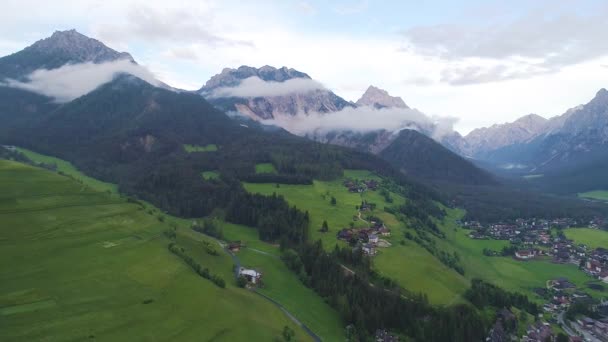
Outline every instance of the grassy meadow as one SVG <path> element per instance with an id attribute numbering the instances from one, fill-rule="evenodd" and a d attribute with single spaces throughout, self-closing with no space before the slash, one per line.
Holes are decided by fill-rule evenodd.
<path id="1" fill-rule="evenodd" d="M 210 144 L 203 146 L 186 144 L 184 145 L 183 146 L 185 151 L 189 153 L 200 152 L 215 152 L 218 150 L 218 146 L 215 144 Z"/>
<path id="2" fill-rule="evenodd" d="M 445 266 L 425 249 L 410 241 L 405 241 L 405 245 L 400 244 L 406 227 L 392 215 L 381 210 L 386 206 L 403 204 L 406 199 L 392 192 L 393 203 L 389 203 L 376 191 L 368 191 L 361 193 L 350 193 L 341 180 L 329 181 L 314 181 L 312 185 L 281 185 L 277 188 L 275 184 L 245 183 L 246 189 L 251 192 L 266 194 L 276 193 L 283 196 L 292 204 L 303 210 L 309 210 L 311 221 L 311 239 L 316 240 L 321 239 L 327 249 L 331 249 L 336 243 L 343 244 L 336 237 L 337 232 L 353 223 L 355 227 L 367 227 L 367 222 L 352 218 L 358 216 L 356 207 L 364 200 L 377 204 L 377 209 L 372 213 L 381 218 L 392 231 L 392 236 L 386 239 L 393 245 L 391 247 L 379 249 L 379 253 L 373 260 L 375 269 L 380 273 L 396 280 L 405 288 L 412 291 L 426 293 L 433 304 L 448 304 L 460 301 L 461 295 L 468 286 L 468 280 Z M 379 179 L 376 175 L 364 170 L 346 170 L 344 177 L 356 179 Z M 324 219 L 328 222 L 329 232 L 323 233 L 319 231 Z M 331 197 L 336 198 L 336 205 L 331 204 Z"/>
<path id="3" fill-rule="evenodd" d="M 95 190 L 105 192 L 118 193 L 118 187 L 114 184 L 104 182 L 88 176 L 76 169 L 71 163 L 61 159 L 37 153 L 33 151 L 22 148 L 17 148 L 18 151 L 22 153 L 31 160 L 37 163 L 51 164 L 56 165 L 56 171 L 68 175 L 83 184 Z"/>
<path id="4" fill-rule="evenodd" d="M 278 173 L 274 165 L 270 163 L 260 163 L 255 165 L 255 172 L 258 174 L 276 174 Z"/>
<path id="5" fill-rule="evenodd" d="M 232 261 L 226 253 L 215 256 L 206 253 L 201 247 L 206 238 L 183 227 L 188 221 L 163 216 L 163 222 L 158 218 L 160 214 L 118 197 L 94 190 L 67 177 L 41 169 L 14 162 L 0 160 L 0 265 L 0 341 L 32 341 L 99 340 L 122 341 L 145 340 L 207 340 L 212 341 L 259 340 L 269 341 L 279 337 L 284 326 L 294 328 L 298 340 L 309 340 L 308 335 L 275 306 L 252 292 L 235 287 L 232 277 Z M 160 233 L 172 223 L 179 227 L 177 239 L 198 262 L 226 279 L 228 288 L 222 289 L 197 275 L 179 258 L 167 250 L 168 240 Z"/>
<path id="6" fill-rule="evenodd" d="M 575 243 L 584 244 L 593 249 L 600 247 L 608 248 L 608 231 L 601 230 L 588 228 L 572 228 L 568 229 L 564 229 L 564 233 L 568 239 L 571 239 L 575 241 Z"/>
<path id="7" fill-rule="evenodd" d="M 582 272 L 574 265 L 556 264 L 547 259 L 522 262 L 509 257 L 488 257 L 483 255 L 483 248 L 498 250 L 509 244 L 505 241 L 489 240 L 473 240 L 468 237 L 468 231 L 457 227 L 455 222 L 464 215 L 463 211 L 455 209 L 446 209 L 449 215 L 439 225 L 446 234 L 446 239 L 436 239 L 438 246 L 447 251 L 458 253 L 465 271 L 464 276 L 445 266 L 435 257 L 416 243 L 404 238 L 404 232 L 416 233 L 381 208 L 402 203 L 407 200 L 395 194 L 390 194 L 394 199 L 393 203 L 386 203 L 384 199 L 378 192 L 351 193 L 343 186 L 342 179 L 330 182 L 314 181 L 312 185 L 301 185 L 245 184 L 246 189 L 251 192 L 266 194 L 276 193 L 283 196 L 292 204 L 303 210 L 308 210 L 311 218 L 311 236 L 313 240 L 321 239 L 328 250 L 341 241 L 336 240 L 336 232 L 352 223 L 357 227 L 365 227 L 368 223 L 352 218 L 358 214 L 355 206 L 360 204 L 363 199 L 377 204 L 377 208 L 372 214 L 381 218 L 392 231 L 392 236 L 387 239 L 393 246 L 379 249 L 379 253 L 373 260 L 374 267 L 378 272 L 399 282 L 401 286 L 411 291 L 426 293 L 431 303 L 447 305 L 464 301 L 462 296 L 472 278 L 481 278 L 494 283 L 508 290 L 519 291 L 536 298 L 532 290 L 537 287 L 544 287 L 547 280 L 562 276 L 577 284 L 578 288 L 595 296 L 607 296 L 585 286 L 593 279 Z M 357 170 L 345 171 L 345 178 L 372 179 L 377 177 L 367 171 Z M 318 232 L 323 220 L 327 220 L 330 230 L 327 234 Z M 332 197 L 336 198 L 336 206 L 330 203 Z M 597 243 L 604 243 L 604 239 L 596 238 Z M 584 231 L 576 231 L 583 236 Z"/>
<path id="8" fill-rule="evenodd" d="M 257 291 L 277 301 L 325 341 L 337 341 L 344 340 L 344 328 L 338 313 L 326 303 L 312 290 L 304 286 L 299 280 L 295 274 L 291 272 L 279 258 L 280 254 L 278 246 L 260 241 L 256 230 L 249 227 L 227 223 L 223 223 L 222 227 L 226 241 L 241 241 L 246 247 L 236 253 L 241 262 L 242 266 L 255 269 L 263 273 L 264 287 Z"/>
<path id="9" fill-rule="evenodd" d="M 546 281 L 558 277 L 565 277 L 577 285 L 577 288 L 595 296 L 607 295 L 588 288 L 585 284 L 594 280 L 578 269 L 577 265 L 567 264 L 555 264 L 549 258 L 527 261 L 518 261 L 511 257 L 489 257 L 483 256 L 483 248 L 498 250 L 509 243 L 505 241 L 491 240 L 476 240 L 468 238 L 468 231 L 457 227 L 455 221 L 464 214 L 461 210 L 453 209 L 448 209 L 448 216 L 441 226 L 447 237 L 446 241 L 437 239 L 438 244 L 448 251 L 455 251 L 460 255 L 461 261 L 465 269 L 466 278 L 481 278 L 496 284 L 506 289 L 522 292 L 533 298 L 537 298 L 532 291 L 534 287 L 542 287 L 546 286 Z"/>
<path id="10" fill-rule="evenodd" d="M 220 174 L 216 171 L 205 171 L 201 173 L 203 179 L 208 180 L 220 179 Z"/>

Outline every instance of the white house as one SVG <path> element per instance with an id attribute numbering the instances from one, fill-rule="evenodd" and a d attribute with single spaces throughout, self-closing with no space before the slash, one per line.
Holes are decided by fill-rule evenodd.
<path id="1" fill-rule="evenodd" d="M 367 243 L 369 244 L 364 244 L 362 247 L 362 251 L 367 255 L 372 256 L 376 254 L 376 250 L 374 246 L 374 245 Z"/>
<path id="2" fill-rule="evenodd" d="M 379 240 L 378 236 L 375 234 L 370 234 L 368 238 L 368 242 L 372 244 L 377 244 Z"/>
<path id="3" fill-rule="evenodd" d="M 521 259 L 530 259 L 534 257 L 535 255 L 533 251 L 527 250 L 521 250 L 515 252 L 515 257 Z"/>
<path id="4" fill-rule="evenodd" d="M 250 283 L 255 284 L 261 279 L 262 275 L 262 273 L 252 269 L 247 269 L 243 267 L 242 266 L 239 270 L 239 276 L 244 276 Z"/>

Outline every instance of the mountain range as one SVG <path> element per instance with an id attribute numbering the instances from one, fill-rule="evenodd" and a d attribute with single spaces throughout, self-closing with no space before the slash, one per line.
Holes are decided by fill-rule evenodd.
<path id="1" fill-rule="evenodd" d="M 452 131 L 437 137 L 435 123 L 407 105 L 402 99 L 371 85 L 357 102 L 346 101 L 303 72 L 291 68 L 264 66 L 260 68 L 242 66 L 235 69 L 227 68 L 207 81 L 204 86 L 192 94 L 205 99 L 220 112 L 236 113 L 248 118 L 249 122 L 234 121 L 236 127 L 250 126 L 262 132 L 268 123 L 290 129 L 283 123 L 312 118 L 324 118 L 353 113 L 363 113 L 369 117 L 392 111 L 404 115 L 403 121 L 396 127 L 361 130 L 346 128 L 315 129 L 297 133 L 314 141 L 347 147 L 377 155 L 405 174 L 421 180 L 433 182 L 450 182 L 474 185 L 496 183 L 496 179 L 480 167 L 503 174 L 544 174 L 534 183 L 553 182 L 561 177 L 566 179 L 584 168 L 595 175 L 604 165 L 607 138 L 606 125 L 607 91 L 602 89 L 590 103 L 574 108 L 555 118 L 545 119 L 532 113 L 514 122 L 475 130 L 463 137 Z M 21 51 L 0 59 L 0 80 L 16 79 L 27 83 L 27 75 L 39 69 L 53 70 L 65 65 L 92 64 L 125 60 L 133 64 L 137 64 L 130 54 L 113 50 L 96 40 L 71 30 L 55 32 L 51 37 L 39 41 Z M 0 117 L 3 121 L 0 134 L 13 137 L 37 124 L 65 106 L 50 97 L 26 89 L 4 86 L 0 90 Z M 568 192 L 590 188 L 597 176 L 592 176 L 584 184 L 568 187 Z M 157 103 L 149 98 L 147 106 L 137 107 L 145 113 L 152 113 Z M 290 136 L 289 132 L 278 130 L 275 135 Z M 48 128 L 56 122 L 47 121 Z M 407 114 L 418 114 L 412 119 Z"/>

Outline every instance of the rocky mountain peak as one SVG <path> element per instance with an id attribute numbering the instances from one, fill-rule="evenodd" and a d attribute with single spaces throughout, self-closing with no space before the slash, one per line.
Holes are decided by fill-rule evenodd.
<path id="1" fill-rule="evenodd" d="M 290 79 L 297 78 L 305 78 L 310 79 L 310 76 L 304 73 L 294 69 L 285 67 L 277 68 L 267 65 L 258 68 L 247 66 L 241 66 L 235 69 L 233 68 L 224 68 L 220 74 L 215 75 L 209 79 L 200 91 L 203 94 L 207 93 L 216 88 L 223 87 L 233 87 L 238 85 L 243 80 L 252 77 L 258 77 L 265 81 L 283 82 Z"/>
<path id="2" fill-rule="evenodd" d="M 392 96 L 385 90 L 376 87 L 372 85 L 370 85 L 360 99 L 356 103 L 357 106 L 372 106 L 378 108 L 392 107 L 399 108 L 409 108 L 401 98 Z"/>
<path id="3" fill-rule="evenodd" d="M 129 53 L 116 51 L 108 47 L 98 40 L 88 37 L 73 29 L 65 31 L 56 31 L 49 37 L 38 41 L 26 49 L 32 51 L 47 55 L 60 55 L 69 60 L 68 62 L 74 63 L 91 62 L 98 63 L 123 59 L 127 59 L 134 62 L 133 58 Z"/>

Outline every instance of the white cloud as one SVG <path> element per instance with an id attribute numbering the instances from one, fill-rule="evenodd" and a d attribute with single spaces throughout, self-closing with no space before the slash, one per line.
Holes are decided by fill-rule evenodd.
<path id="1" fill-rule="evenodd" d="M 281 96 L 296 93 L 305 93 L 317 90 L 321 90 L 325 89 L 322 84 L 311 79 L 303 78 L 295 78 L 287 80 L 283 82 L 265 81 L 255 76 L 244 79 L 236 87 L 223 87 L 214 89 L 210 97 L 214 98 L 231 97 L 262 97 Z"/>
<path id="2" fill-rule="evenodd" d="M 403 50 L 416 54 L 437 58 L 444 63 L 444 67 L 442 81 L 453 85 L 493 82 L 524 78 L 557 72 L 565 67 L 589 61 L 608 54 L 608 42 L 604 34 L 608 28 L 608 7 L 604 6 L 590 14 L 581 14 L 574 11 L 561 11 L 550 7 L 535 11 L 506 22 L 502 21 L 485 25 L 474 21 L 467 24 L 444 24 L 412 27 L 404 32 L 405 42 Z"/>
<path id="3" fill-rule="evenodd" d="M 453 132 L 453 125 L 457 119 L 452 118 L 430 117 L 416 109 L 396 108 L 377 108 L 366 106 L 360 107 L 347 107 L 337 112 L 329 113 L 319 113 L 299 114 L 295 116 L 281 116 L 272 120 L 263 120 L 265 124 L 280 126 L 295 134 L 304 135 L 311 133 L 323 134 L 333 131 L 350 131 L 364 133 L 381 130 L 392 132 L 397 132 L 403 129 L 416 129 L 429 134 L 438 139 L 449 133 Z"/>
<path id="4" fill-rule="evenodd" d="M 132 5 L 128 10 L 125 22 L 121 24 L 99 25 L 97 29 L 100 38 L 116 42 L 123 42 L 135 39 L 153 42 L 169 42 L 174 44 L 177 42 L 196 43 L 208 46 L 235 45 L 253 46 L 251 42 L 243 40 L 229 38 L 218 33 L 214 29 L 214 14 L 207 2 L 200 2 L 195 5 L 186 7 L 160 8 L 147 5 Z"/>
<path id="5" fill-rule="evenodd" d="M 143 67 L 126 60 L 115 61 L 97 64 L 93 63 L 72 64 L 68 64 L 58 68 L 49 70 L 45 69 L 40 69 L 33 72 L 26 77 L 29 81 L 25 82 L 10 79 L 4 80 L 5 85 L 12 87 L 19 88 L 38 93 L 54 98 L 59 102 L 67 102 L 86 94 L 92 91 L 101 85 L 111 81 L 117 74 L 126 73 L 136 76 L 151 84 L 159 85 L 153 74 Z"/>

